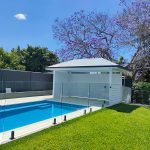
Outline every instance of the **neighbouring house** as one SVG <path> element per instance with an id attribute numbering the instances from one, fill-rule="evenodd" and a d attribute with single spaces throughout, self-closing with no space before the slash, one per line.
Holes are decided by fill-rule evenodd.
<path id="1" fill-rule="evenodd" d="M 60 63 L 55 65 L 49 66 L 46 69 L 49 71 L 53 71 L 53 96 L 54 98 L 63 97 L 67 97 L 88 98 L 92 100 L 92 99 L 105 100 L 109 102 L 109 104 L 113 104 L 118 103 L 124 100 L 125 101 L 130 101 L 131 97 L 131 88 L 122 86 L 122 73 L 130 73 L 126 68 L 122 67 L 117 64 L 102 58 L 93 58 L 91 59 L 78 59 Z"/>

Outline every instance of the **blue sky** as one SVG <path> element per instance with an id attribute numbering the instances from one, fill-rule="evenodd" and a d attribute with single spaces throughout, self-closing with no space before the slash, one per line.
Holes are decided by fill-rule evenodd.
<path id="1" fill-rule="evenodd" d="M 50 50 L 54 50 L 60 47 L 60 43 L 57 41 L 53 39 L 53 35 L 51 27 L 53 24 L 55 19 L 58 18 L 62 18 L 62 19 L 69 16 L 75 12 L 80 10 L 91 11 L 105 12 L 112 15 L 117 13 L 117 12 L 121 10 L 121 8 L 119 4 L 119 0 L 0 0 L 0 23 L 1 21 L 0 28 L 0 47 L 4 47 L 7 51 L 9 51 L 13 48 L 18 46 L 19 44 L 23 49 L 28 44 L 30 44 L 34 46 L 39 46 L 38 45 L 46 47 L 50 48 L 48 49 Z M 20 13 L 26 15 L 26 20 L 18 20 L 13 16 Z"/>

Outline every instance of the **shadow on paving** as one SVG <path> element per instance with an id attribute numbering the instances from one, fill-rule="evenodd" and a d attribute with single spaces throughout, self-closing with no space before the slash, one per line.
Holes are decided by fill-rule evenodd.
<path id="1" fill-rule="evenodd" d="M 140 107 L 141 106 L 132 105 L 126 104 L 120 103 L 122 104 L 118 104 L 110 107 L 108 109 L 116 110 L 117 112 L 130 113 Z"/>

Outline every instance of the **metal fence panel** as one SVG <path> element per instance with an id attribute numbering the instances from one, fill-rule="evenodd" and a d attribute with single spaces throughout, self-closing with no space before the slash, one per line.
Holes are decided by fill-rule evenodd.
<path id="1" fill-rule="evenodd" d="M 34 91 L 41 91 L 48 90 L 52 90 L 52 84 L 48 84 L 53 82 L 53 75 L 48 73 L 33 72 L 27 71 L 22 71 L 6 70 L 2 70 L 1 68 L 0 73 L 0 85 L 1 83 L 0 89 L 0 93 L 2 93 L 6 92 L 6 88 L 11 88 L 11 91 L 14 92 Z"/>
<path id="2" fill-rule="evenodd" d="M 135 103 L 147 104 L 150 105 L 150 90 L 142 90 L 132 89 L 132 102 Z"/>

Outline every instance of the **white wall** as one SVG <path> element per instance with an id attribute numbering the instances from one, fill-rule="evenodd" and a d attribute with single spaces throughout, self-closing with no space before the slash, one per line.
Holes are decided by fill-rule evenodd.
<path id="1" fill-rule="evenodd" d="M 110 101 L 113 101 L 113 103 L 117 103 L 121 101 L 122 101 L 122 73 L 118 74 L 112 74 L 112 85 L 110 91 Z"/>
<path id="2" fill-rule="evenodd" d="M 109 74 L 71 74 L 70 76 L 72 77 L 70 77 L 72 81 L 76 82 L 87 83 L 108 83 L 109 81 Z"/>
<path id="3" fill-rule="evenodd" d="M 108 74 L 71 74 L 70 77 L 71 81 L 75 83 L 71 84 L 73 85 L 71 89 L 70 87 L 70 95 L 73 95 L 83 97 L 97 98 L 102 99 L 108 99 L 109 94 L 108 85 L 109 87 L 108 82 L 109 77 Z M 105 87 L 106 85 L 106 89 Z"/>
<path id="4" fill-rule="evenodd" d="M 70 77 L 68 73 L 67 72 L 63 72 L 55 71 L 54 74 L 53 89 L 53 96 L 56 98 L 60 98 L 62 91 L 62 83 L 66 83 L 70 81 Z"/>
<path id="5" fill-rule="evenodd" d="M 130 103 L 131 101 L 131 88 L 129 87 L 122 86 L 122 100 L 127 103 Z"/>

